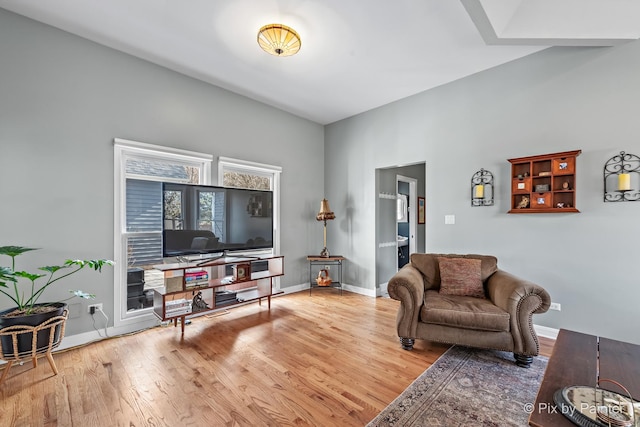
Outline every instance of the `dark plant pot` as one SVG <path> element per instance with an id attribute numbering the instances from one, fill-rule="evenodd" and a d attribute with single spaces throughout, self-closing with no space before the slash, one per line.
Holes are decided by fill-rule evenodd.
<path id="1" fill-rule="evenodd" d="M 64 303 L 48 303 L 46 304 L 36 304 L 36 306 L 41 306 L 45 305 L 55 307 L 51 312 L 12 317 L 4 317 L 5 314 L 12 312 L 15 308 L 0 312 L 0 329 L 11 326 L 19 325 L 36 326 L 56 316 L 62 315 L 68 304 Z M 20 356 L 29 356 L 32 351 L 33 333 L 18 334 L 17 344 L 18 350 Z M 36 345 L 37 351 L 43 350 L 47 348 L 49 344 L 50 334 L 50 329 L 46 328 L 38 332 Z M 8 357 L 13 357 L 14 353 L 13 342 L 11 336 L 1 336 L 0 343 L 2 347 L 3 356 Z M 57 325 L 54 330 L 54 343 L 60 341 L 61 325 Z"/>

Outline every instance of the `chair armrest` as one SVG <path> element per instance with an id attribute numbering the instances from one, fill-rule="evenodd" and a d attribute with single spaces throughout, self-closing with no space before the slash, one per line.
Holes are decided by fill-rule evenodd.
<path id="1" fill-rule="evenodd" d="M 410 264 L 406 264 L 388 281 L 388 292 L 391 298 L 401 302 L 397 317 L 398 336 L 406 338 L 416 338 L 416 331 L 420 314 L 420 310 L 423 304 L 425 288 L 424 281 L 422 274 L 414 267 Z"/>
<path id="2" fill-rule="evenodd" d="M 528 355 L 537 355 L 539 350 L 537 336 L 533 328 L 532 315 L 546 312 L 549 308 L 551 301 L 550 295 L 544 288 L 532 282 L 517 277 L 503 270 L 499 270 L 488 278 L 486 285 L 487 293 L 490 300 L 496 305 L 509 313 L 511 330 L 514 341 L 514 353 Z"/>

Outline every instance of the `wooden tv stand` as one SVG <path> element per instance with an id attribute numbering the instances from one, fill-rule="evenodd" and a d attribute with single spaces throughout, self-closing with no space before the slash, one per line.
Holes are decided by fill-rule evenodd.
<path id="1" fill-rule="evenodd" d="M 153 268 L 164 272 L 164 287 L 154 289 L 153 312 L 162 321 L 174 321 L 181 320 L 181 330 L 184 335 L 185 318 L 188 317 L 257 300 L 261 306 L 262 299 L 267 298 L 269 310 L 272 296 L 283 292 L 273 292 L 273 278 L 284 275 L 284 256 L 248 257 L 226 257 L 209 260 L 156 265 Z"/>

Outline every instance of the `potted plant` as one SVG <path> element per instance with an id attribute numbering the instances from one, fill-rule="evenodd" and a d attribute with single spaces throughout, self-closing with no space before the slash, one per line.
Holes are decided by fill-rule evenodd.
<path id="1" fill-rule="evenodd" d="M 15 258 L 21 254 L 37 249 L 18 246 L 1 246 L 0 255 L 5 255 L 11 258 L 11 267 L 0 266 L 0 292 L 13 301 L 15 307 L 0 312 L 0 329 L 8 326 L 21 325 L 36 326 L 53 317 L 62 315 L 67 305 L 65 301 L 75 297 L 94 299 L 95 295 L 86 293 L 80 290 L 70 290 L 70 297 L 60 301 L 42 303 L 38 302 L 45 290 L 55 283 L 86 268 L 101 272 L 104 265 L 113 265 L 113 261 L 104 259 L 90 260 L 67 260 L 61 265 L 38 267 L 41 272 L 35 273 L 24 271 L 16 271 Z M 20 353 L 32 351 L 32 338 L 26 334 L 18 343 Z M 9 337 L 2 337 L 2 348 L 5 355 L 13 353 L 13 344 Z M 38 334 L 37 348 L 46 347 L 49 342 L 48 334 Z M 54 332 L 59 335 L 59 328 Z M 54 341 L 60 338 L 55 337 Z"/>

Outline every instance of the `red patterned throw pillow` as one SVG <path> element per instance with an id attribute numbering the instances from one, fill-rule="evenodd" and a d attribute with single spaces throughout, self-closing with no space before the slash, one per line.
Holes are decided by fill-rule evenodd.
<path id="1" fill-rule="evenodd" d="M 447 295 L 468 296 L 479 298 L 485 298 L 485 294 L 481 277 L 481 260 L 477 259 L 463 258 L 454 258 L 438 257 L 438 261 L 441 279 L 440 293 Z"/>

